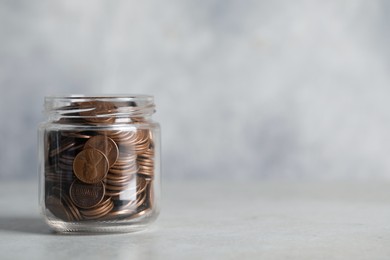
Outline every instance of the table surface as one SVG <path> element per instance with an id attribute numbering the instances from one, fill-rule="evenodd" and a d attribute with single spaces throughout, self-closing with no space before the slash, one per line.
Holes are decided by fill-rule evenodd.
<path id="1" fill-rule="evenodd" d="M 161 216 L 148 230 L 133 233 L 121 234 L 103 234 L 63 235 L 54 233 L 44 224 L 39 215 L 37 204 L 37 185 L 33 182 L 1 182 L 0 190 L 0 259 L 169 259 L 336 259 L 390 259 L 390 183 L 340 183 L 236 182 L 198 181 L 194 182 L 168 182 L 163 184 L 163 199 Z"/>

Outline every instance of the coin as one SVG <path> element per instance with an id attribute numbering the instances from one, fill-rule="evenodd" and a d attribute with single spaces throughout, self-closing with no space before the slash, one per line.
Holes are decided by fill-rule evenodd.
<path id="1" fill-rule="evenodd" d="M 109 167 L 109 163 L 107 157 L 100 151 L 96 149 L 86 149 L 77 154 L 74 160 L 73 165 L 73 169 L 74 173 L 78 179 L 86 183 L 91 183 L 89 184 L 97 183 L 104 179 L 108 171 Z"/>
<path id="2" fill-rule="evenodd" d="M 146 200 L 147 199 L 147 195 L 148 194 L 144 193 L 142 194 L 138 197 L 137 198 L 136 204 L 135 207 L 137 208 L 141 207 Z"/>
<path id="3" fill-rule="evenodd" d="M 57 155 L 67 150 L 75 145 L 75 142 L 72 141 L 74 140 L 68 139 L 61 142 L 61 146 L 55 148 L 50 151 L 49 156 L 52 157 Z"/>
<path id="4" fill-rule="evenodd" d="M 79 211 L 75 205 L 69 197 L 65 194 L 63 194 L 64 206 L 66 206 L 67 207 L 69 212 L 72 217 L 72 219 L 77 221 L 82 219 L 81 215 Z"/>
<path id="5" fill-rule="evenodd" d="M 124 168 L 114 168 L 110 169 L 109 173 L 112 174 L 118 174 L 125 175 L 123 174 L 129 175 L 137 173 L 138 169 L 136 164 L 133 164 L 128 167 Z"/>
<path id="6" fill-rule="evenodd" d="M 87 209 L 81 210 L 82 216 L 83 214 L 84 219 L 89 220 L 96 219 L 100 218 L 104 216 L 112 210 L 114 206 L 114 204 L 110 197 L 109 197 L 104 201 L 103 201 L 98 205 L 97 206 L 90 209 Z"/>
<path id="7" fill-rule="evenodd" d="M 103 183 L 104 182 L 100 182 L 95 184 L 87 184 L 77 180 L 72 183 L 69 192 L 70 197 L 74 204 L 80 208 L 87 209 L 92 208 L 96 206 L 103 200 L 105 193 L 105 187 Z"/>
<path id="8" fill-rule="evenodd" d="M 124 219 L 128 220 L 133 219 L 140 217 L 142 217 L 151 213 L 153 211 L 149 208 L 148 208 L 146 209 L 145 209 L 136 213 L 133 209 L 126 209 L 122 210 L 120 209 L 111 211 L 111 212 L 104 217 L 104 219 L 110 220 L 113 219 Z"/>
<path id="9" fill-rule="evenodd" d="M 105 154 L 108 160 L 109 164 L 110 167 L 115 164 L 115 163 L 118 158 L 119 152 L 118 147 L 114 141 L 110 138 L 102 135 L 98 135 L 91 138 L 87 141 L 84 147 L 84 149 L 90 148 L 94 148 L 100 151 Z"/>
<path id="10" fill-rule="evenodd" d="M 64 131 L 60 134 L 62 134 L 62 136 L 75 138 L 80 139 L 87 139 L 91 138 L 91 136 L 87 134 L 82 132 L 68 131 Z"/>
<path id="11" fill-rule="evenodd" d="M 45 181 L 54 183 L 55 184 L 68 184 L 72 183 L 73 179 L 73 173 L 70 171 L 65 171 L 57 168 L 51 167 L 47 169 L 45 169 Z"/>
<path id="12" fill-rule="evenodd" d="M 109 115 L 116 112 L 116 107 L 113 103 L 101 101 L 90 101 L 88 102 L 84 102 L 79 104 L 80 112 L 79 114 L 87 121 L 95 123 L 111 123 L 115 121 L 115 117 Z"/>
<path id="13" fill-rule="evenodd" d="M 136 131 L 132 130 L 128 131 L 122 131 L 118 132 L 110 133 L 110 137 L 116 141 L 116 142 L 125 143 L 134 143 L 137 136 Z"/>
<path id="14" fill-rule="evenodd" d="M 46 199 L 45 203 L 46 207 L 53 215 L 62 220 L 66 221 L 70 221 L 72 218 L 69 211 L 64 206 L 60 199 L 55 196 L 51 195 L 49 195 Z"/>
<path id="15" fill-rule="evenodd" d="M 54 197 L 54 201 L 53 198 L 50 199 L 51 203 L 56 202 L 55 199 L 56 199 L 62 204 L 58 205 L 62 208 L 61 209 L 57 209 L 57 212 L 61 212 L 65 211 L 67 217 L 66 221 L 77 221 L 82 219 L 81 215 L 78 209 L 71 200 L 67 194 L 67 192 L 69 188 L 65 190 L 58 186 L 54 186 L 51 190 L 50 194 L 48 198 L 53 197 Z"/>
<path id="16" fill-rule="evenodd" d="M 103 212 L 107 210 L 110 206 L 110 204 L 113 204 L 111 198 L 112 197 L 105 197 L 100 203 L 94 207 L 89 209 L 82 209 L 81 212 L 84 215 L 91 216 L 98 215 Z"/>
<path id="17" fill-rule="evenodd" d="M 150 131 L 146 129 L 138 129 L 137 132 L 135 147 L 135 149 L 138 154 L 141 153 L 145 152 L 150 146 L 151 142 L 150 135 L 151 137 Z"/>

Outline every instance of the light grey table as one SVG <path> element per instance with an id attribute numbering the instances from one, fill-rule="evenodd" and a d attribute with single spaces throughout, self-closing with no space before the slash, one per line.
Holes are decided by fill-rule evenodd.
<path id="1" fill-rule="evenodd" d="M 145 231 L 126 234 L 92 235 L 60 235 L 51 232 L 40 219 L 37 207 L 37 188 L 35 183 L 13 183 L 1 182 L 0 187 L 0 259 L 173 259 L 371 259 L 390 259 L 390 183 L 299 183 L 277 182 L 232 182 L 198 181 L 196 182 L 168 182 L 163 185 L 163 209 L 158 221 Z"/>

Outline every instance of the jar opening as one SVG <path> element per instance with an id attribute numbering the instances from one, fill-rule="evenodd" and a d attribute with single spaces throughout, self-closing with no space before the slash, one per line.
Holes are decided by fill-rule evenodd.
<path id="1" fill-rule="evenodd" d="M 70 95 L 68 96 L 49 96 L 45 97 L 45 113 L 51 120 L 72 120 L 75 122 L 78 120 L 85 120 L 97 123 L 112 123 L 118 121 L 123 122 L 123 119 L 128 119 L 132 121 L 137 121 L 137 118 L 143 118 L 151 116 L 155 111 L 154 96 L 144 95 L 96 95 L 92 96 L 80 95 Z"/>

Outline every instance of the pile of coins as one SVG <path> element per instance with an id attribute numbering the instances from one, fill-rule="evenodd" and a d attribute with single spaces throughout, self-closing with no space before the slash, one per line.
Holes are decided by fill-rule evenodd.
<path id="1" fill-rule="evenodd" d="M 45 133 L 45 201 L 46 207 L 55 217 L 68 222 L 96 220 L 109 221 L 133 219 L 146 214 L 152 210 L 154 198 L 153 184 L 155 167 L 155 149 L 152 129 L 138 127 L 116 129 L 89 127 L 113 122 L 113 117 L 97 117 L 101 114 L 111 114 L 116 107 L 112 105 L 95 102 L 94 104 L 77 104 L 78 112 L 77 123 L 87 126 L 79 130 L 50 130 Z M 86 107 L 95 107 L 90 111 L 84 111 Z M 140 122 L 138 118 L 134 121 Z"/>

